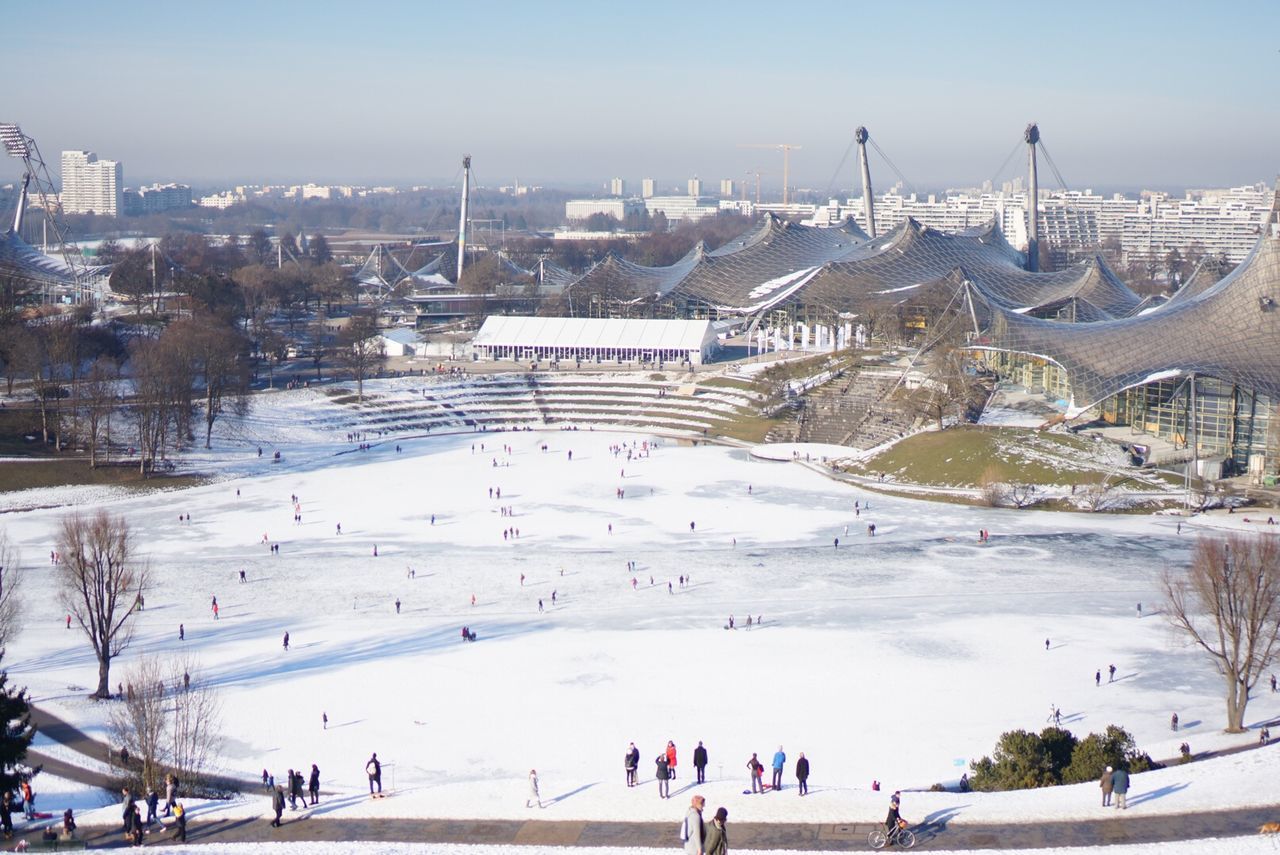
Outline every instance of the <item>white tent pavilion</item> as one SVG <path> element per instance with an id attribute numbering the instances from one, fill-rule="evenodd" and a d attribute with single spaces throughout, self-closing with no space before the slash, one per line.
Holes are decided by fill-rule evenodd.
<path id="1" fill-rule="evenodd" d="M 571 359 L 595 361 L 655 363 L 687 361 L 694 365 L 704 364 L 717 347 L 717 337 L 712 322 L 705 320 L 663 320 L 543 317 L 520 316 L 489 316 L 473 340 L 474 351 L 482 358 L 529 361 Z"/>

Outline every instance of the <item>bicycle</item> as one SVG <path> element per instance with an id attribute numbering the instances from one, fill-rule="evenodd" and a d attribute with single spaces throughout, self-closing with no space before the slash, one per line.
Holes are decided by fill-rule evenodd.
<path id="1" fill-rule="evenodd" d="M 875 828 L 868 834 L 868 842 L 872 849 L 880 849 L 891 843 L 906 849 L 912 848 L 916 842 L 915 834 L 907 828 L 905 820 L 900 822 L 898 826 L 889 831 L 882 827 Z"/>

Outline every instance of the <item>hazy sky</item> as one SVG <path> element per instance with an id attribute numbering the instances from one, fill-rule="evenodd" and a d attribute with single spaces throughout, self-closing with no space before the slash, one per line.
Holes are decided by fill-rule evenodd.
<path id="1" fill-rule="evenodd" d="M 972 185 L 1023 170 L 1022 157 L 995 175 L 1029 120 L 1039 121 L 1044 142 L 1071 187 L 1217 186 L 1273 179 L 1280 164 L 1280 1 L 1256 2 L 851 2 L 709 2 L 705 0 L 621 2 L 282 2 L 0 2 L 0 67 L 5 81 L 0 120 L 20 122 L 53 165 L 62 149 L 89 149 L 124 162 L 126 185 L 170 179 L 205 186 L 237 182 L 449 183 L 469 151 L 481 183 L 600 183 L 617 174 L 637 186 L 642 175 L 668 183 L 698 174 L 709 187 L 759 167 L 773 185 L 781 184 L 782 154 L 739 147 L 743 143 L 792 143 L 792 185 L 828 188 L 856 127 L 862 123 L 914 186 Z M 894 181 L 888 166 L 873 155 L 873 176 L 879 188 Z M 834 186 L 853 186 L 853 158 L 841 169 Z M 0 183 L 18 177 L 17 161 L 4 161 Z"/>

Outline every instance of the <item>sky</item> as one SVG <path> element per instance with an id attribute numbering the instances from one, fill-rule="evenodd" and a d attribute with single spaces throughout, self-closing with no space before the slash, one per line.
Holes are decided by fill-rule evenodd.
<path id="1" fill-rule="evenodd" d="M 52 163 L 62 149 L 89 149 L 124 163 L 126 185 L 173 179 L 199 186 L 272 182 L 440 184 L 456 181 L 462 155 L 470 153 L 479 184 L 599 185 L 613 177 L 655 177 L 664 187 L 697 175 L 709 189 L 758 169 L 766 186 L 781 186 L 782 153 L 742 145 L 788 143 L 801 147 L 790 155 L 791 185 L 821 190 L 853 186 L 856 162 L 845 154 L 860 124 L 914 187 L 921 190 L 1009 179 L 1026 167 L 1021 156 L 1005 161 L 1033 119 L 1070 189 L 1221 186 L 1274 180 L 1277 170 L 1280 3 L 1246 0 L 1223 4 L 1172 2 L 804 2 L 503 2 L 242 2 L 128 2 L 100 8 L 86 2 L 0 0 L 0 70 L 7 82 L 0 120 L 19 122 Z M 878 188 L 898 179 L 873 151 L 873 178 Z M 0 183 L 19 176 L 13 163 L 0 169 Z"/>

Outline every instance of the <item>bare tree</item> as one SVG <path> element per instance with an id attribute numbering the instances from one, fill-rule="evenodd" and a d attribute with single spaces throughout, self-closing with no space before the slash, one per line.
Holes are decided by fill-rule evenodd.
<path id="1" fill-rule="evenodd" d="M 105 430 L 105 437 L 108 443 L 110 435 L 110 418 L 116 406 L 119 384 L 119 367 L 112 359 L 101 357 L 92 364 L 83 383 L 84 402 L 87 409 L 86 418 L 90 457 L 90 468 L 96 468 L 97 462 L 98 443 Z"/>
<path id="2" fill-rule="evenodd" d="M 116 742 L 126 748 L 140 762 L 142 783 L 145 788 L 158 788 L 166 771 L 175 770 L 184 781 L 197 782 L 203 778 L 210 760 L 216 753 L 221 742 L 220 723 L 220 700 L 215 690 L 203 677 L 195 661 L 186 655 L 164 660 L 146 655 L 127 671 L 125 703 L 111 710 L 111 729 Z"/>
<path id="3" fill-rule="evenodd" d="M 328 317 L 322 308 L 318 308 L 313 315 L 308 327 L 308 335 L 310 348 L 309 355 L 316 373 L 317 383 L 321 378 L 321 366 L 324 359 L 329 352 L 331 336 L 328 329 Z"/>
<path id="4" fill-rule="evenodd" d="M 79 325 L 73 315 L 62 315 L 48 325 L 47 338 L 50 372 L 55 381 L 53 388 L 54 393 L 59 400 L 64 393 L 71 397 L 69 410 L 72 420 L 70 434 L 76 433 L 76 383 L 79 371 L 81 335 Z M 59 427 L 55 437 L 55 450 L 62 451 L 64 443 L 64 431 Z M 65 378 L 67 382 L 65 389 L 58 384 Z"/>
<path id="5" fill-rule="evenodd" d="M 1000 507 L 1006 502 L 1007 498 L 1008 487 L 1002 480 L 999 469 L 994 464 L 987 467 L 979 479 L 980 496 L 985 504 L 990 507 Z"/>
<path id="6" fill-rule="evenodd" d="M 113 706 L 110 715 L 110 726 L 115 742 L 128 752 L 141 765 L 141 780 L 144 790 L 156 788 L 163 775 L 168 697 L 160 664 L 154 657 L 142 657 L 128 669 L 125 676 L 126 687 L 124 704 Z"/>
<path id="7" fill-rule="evenodd" d="M 170 329 L 174 336 L 187 342 L 186 348 L 191 355 L 194 370 L 204 381 L 206 448 L 210 448 L 212 427 L 229 399 L 233 412 L 243 413 L 247 406 L 247 395 L 249 383 L 247 339 L 229 324 L 211 315 L 200 315 L 174 324 Z"/>
<path id="8" fill-rule="evenodd" d="M 363 381 L 377 372 L 386 358 L 385 349 L 377 337 L 378 329 L 373 314 L 366 312 L 353 313 L 348 322 L 339 335 L 335 349 L 335 355 L 338 361 L 350 374 L 357 383 L 358 390 L 357 395 L 359 402 L 363 401 Z"/>
<path id="9" fill-rule="evenodd" d="M 22 579 L 20 556 L 16 546 L 10 542 L 6 530 L 0 527 L 0 655 L 6 642 L 15 635 L 20 628 L 19 620 L 20 616 L 18 592 Z"/>
<path id="10" fill-rule="evenodd" d="M 40 416 L 42 440 L 45 447 L 49 444 L 51 432 L 56 433 L 56 401 L 62 390 L 54 377 L 49 347 L 49 329 L 42 327 L 31 328 L 25 348 L 19 356 Z"/>
<path id="11" fill-rule="evenodd" d="M 1167 601 L 1166 612 L 1172 625 L 1209 654 L 1226 683 L 1227 732 L 1243 732 L 1249 693 L 1273 659 L 1280 636 L 1280 540 L 1273 536 L 1231 535 L 1224 539 L 1199 538 L 1186 575 L 1165 571 L 1162 584 Z"/>
<path id="12" fill-rule="evenodd" d="M 1037 499 L 1038 489 L 1034 484 L 1018 483 L 1012 483 L 1007 486 L 1007 495 L 1009 500 L 1015 508 L 1021 509 L 1036 503 Z"/>
<path id="13" fill-rule="evenodd" d="M 188 657 L 171 660 L 169 684 L 183 687 L 182 691 L 174 693 L 172 710 L 168 720 L 167 731 L 171 765 L 186 780 L 197 782 L 203 779 L 211 758 L 216 755 L 221 743 L 221 703 L 217 691 L 201 672 L 196 662 Z"/>
<path id="14" fill-rule="evenodd" d="M 129 620 L 150 583 L 149 568 L 135 556 L 129 525 L 124 518 L 101 510 L 90 516 L 77 513 L 62 519 L 58 543 L 63 562 L 58 565 L 62 601 L 89 639 L 98 661 L 98 684 L 93 696 L 100 699 L 110 698 L 109 673 L 111 661 L 129 646 L 133 633 L 133 624 Z"/>

